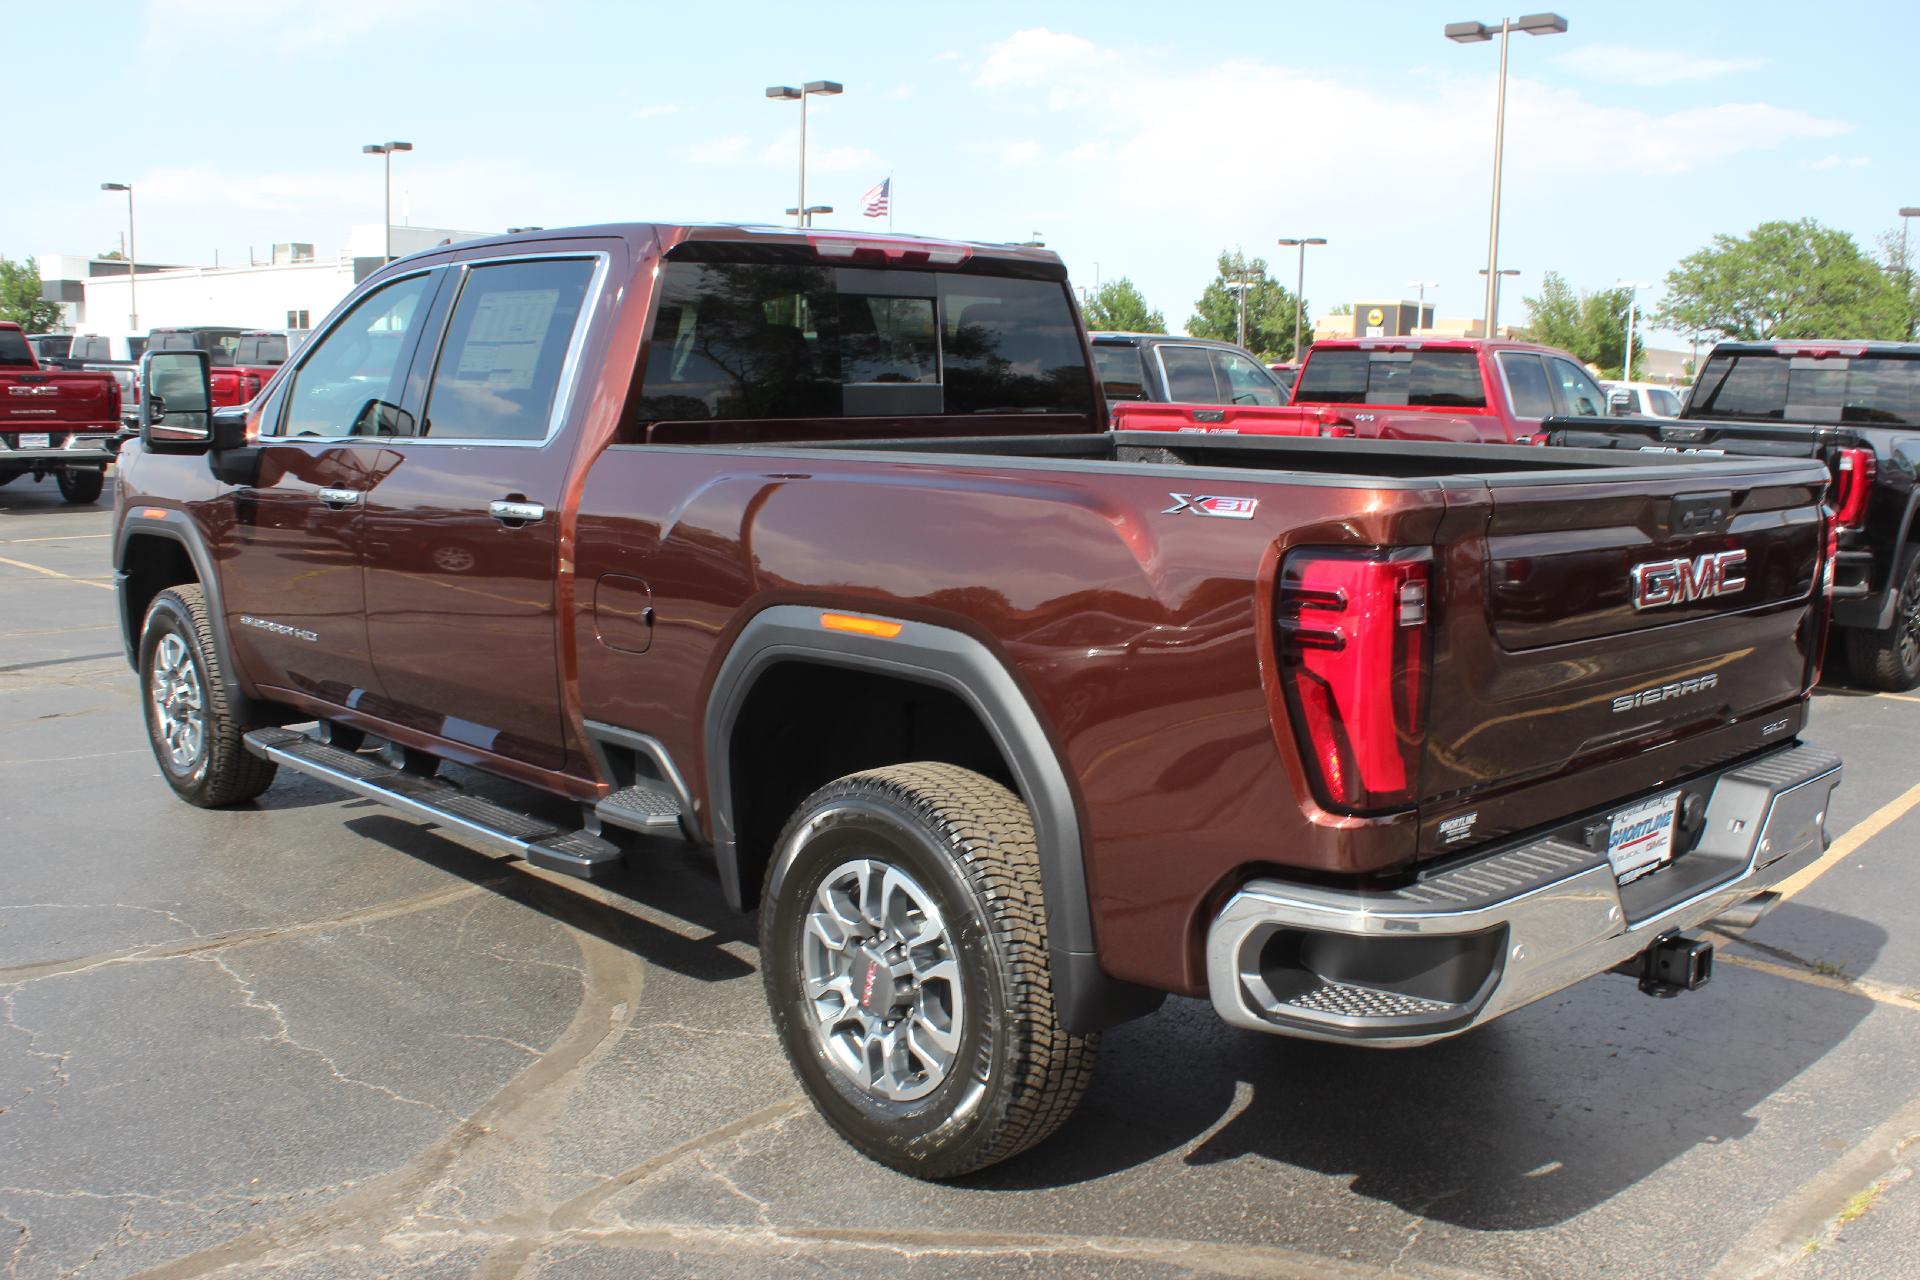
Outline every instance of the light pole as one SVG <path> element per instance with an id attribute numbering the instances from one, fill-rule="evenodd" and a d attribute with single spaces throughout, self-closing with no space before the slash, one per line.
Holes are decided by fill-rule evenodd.
<path id="1" fill-rule="evenodd" d="M 801 110 L 798 196 L 795 207 L 786 211 L 797 218 L 796 225 L 802 227 L 811 226 L 811 211 L 807 204 L 805 193 L 806 173 L 807 97 L 814 95 L 840 95 L 843 91 L 842 83 L 820 80 L 806 83 L 798 88 L 790 86 L 768 86 L 764 95 L 770 99 L 799 101 Z"/>
<path id="2" fill-rule="evenodd" d="M 1418 290 L 1415 328 L 1427 327 L 1424 312 L 1424 293 L 1429 288 L 1438 288 L 1438 282 L 1428 281 L 1408 281 L 1406 287 L 1414 287 Z"/>
<path id="3" fill-rule="evenodd" d="M 1497 268 L 1503 156 L 1504 123 L 1509 37 L 1512 30 L 1524 31 L 1531 35 L 1546 35 L 1567 32 L 1568 24 L 1564 17 L 1553 13 L 1538 13 L 1515 19 L 1501 18 L 1498 28 L 1501 49 L 1497 97 L 1491 210 L 1487 260 L 1488 283 L 1486 301 L 1485 337 L 1491 338 L 1496 331 L 1498 294 L 1497 279 L 1492 273 Z M 1461 43 L 1484 42 L 1492 39 L 1495 28 L 1476 21 L 1447 23 L 1443 32 L 1448 39 Z"/>
<path id="4" fill-rule="evenodd" d="M 1906 313 L 1908 317 L 1908 336 L 1912 335 L 1912 273 L 1907 253 L 1909 219 L 1920 215 L 1920 207 L 1903 207 L 1898 211 L 1902 222 L 1901 249 L 1901 260 Z"/>
<path id="5" fill-rule="evenodd" d="M 1297 263 L 1295 299 L 1296 309 L 1293 348 L 1289 358 L 1296 362 L 1300 360 L 1300 347 L 1303 313 L 1304 249 L 1309 245 L 1326 245 L 1327 239 L 1319 237 L 1305 238 L 1281 238 L 1276 242 L 1282 247 L 1297 247 Z"/>
<path id="6" fill-rule="evenodd" d="M 129 317 L 128 326 L 130 333 L 139 331 L 136 286 L 137 266 L 137 252 L 134 233 L 133 187 L 130 183 L 101 183 L 101 190 L 112 192 L 125 192 L 127 196 L 128 214 Z"/>
<path id="7" fill-rule="evenodd" d="M 1490 317 L 1497 311 L 1500 289 L 1498 282 L 1499 277 L 1513 277 L 1521 274 L 1519 269 L 1506 268 L 1498 270 L 1490 277 L 1487 302 Z M 1489 322 L 1482 337 L 1493 338 L 1498 330 Z M 1484 276 L 1490 275 L 1486 268 L 1482 268 L 1478 273 Z"/>
<path id="8" fill-rule="evenodd" d="M 1637 295 L 1639 290 L 1653 287 L 1650 283 L 1618 280 L 1615 287 L 1627 287 L 1630 291 L 1629 307 L 1626 325 L 1626 344 L 1623 362 L 1622 382 L 1632 382 L 1631 374 L 1636 315 Z"/>
<path id="9" fill-rule="evenodd" d="M 1251 285 L 1243 271 L 1238 279 L 1228 282 L 1225 287 L 1234 291 L 1238 294 L 1237 319 L 1237 345 L 1246 348 L 1246 295 Z"/>
<path id="10" fill-rule="evenodd" d="M 383 209 L 384 256 L 386 261 L 393 261 L 391 237 L 391 154 L 397 151 L 410 151 L 414 148 L 410 142 L 391 141 L 383 144 L 367 144 L 362 147 L 363 154 L 380 154 L 384 157 L 385 179 L 385 197 Z"/>
<path id="11" fill-rule="evenodd" d="M 833 212 L 833 206 L 813 205 L 804 208 L 804 220 L 800 225 L 811 226 L 813 214 L 829 214 Z M 786 214 L 790 216 L 800 216 L 803 211 L 792 207 L 785 209 Z"/>

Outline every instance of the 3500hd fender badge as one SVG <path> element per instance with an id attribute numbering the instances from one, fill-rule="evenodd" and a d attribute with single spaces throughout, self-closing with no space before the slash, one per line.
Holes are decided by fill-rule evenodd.
<path id="1" fill-rule="evenodd" d="M 1160 514 L 1192 514 L 1204 516 L 1245 520 L 1253 519 L 1259 499 L 1250 497 L 1199 496 L 1177 493 L 1169 493 L 1175 504 Z"/>
<path id="2" fill-rule="evenodd" d="M 1635 610 L 1644 610 L 1734 594 L 1744 589 L 1747 580 L 1740 574 L 1748 556 L 1744 549 L 1735 549 L 1705 554 L 1691 559 L 1680 558 L 1642 563 L 1632 567 L 1630 574 L 1632 600 Z"/>

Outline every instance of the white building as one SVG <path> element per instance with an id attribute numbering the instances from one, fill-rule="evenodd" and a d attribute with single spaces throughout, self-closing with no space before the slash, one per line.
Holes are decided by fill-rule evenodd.
<path id="1" fill-rule="evenodd" d="M 77 282 L 80 299 L 68 303 L 70 326 L 77 332 L 108 333 L 192 325 L 222 325 L 253 329 L 311 329 L 361 280 L 384 264 L 384 248 L 379 224 L 354 227 L 345 251 L 323 257 L 305 243 L 276 244 L 268 260 L 212 267 L 155 268 L 142 263 L 131 297 L 124 265 L 113 275 L 86 274 L 76 281 L 64 274 L 88 260 L 51 255 L 42 259 L 43 292 L 66 299 Z M 394 255 L 401 256 L 448 241 L 458 242 L 496 233 L 397 225 L 391 229 Z M 137 324 L 129 324 L 137 303 Z"/>

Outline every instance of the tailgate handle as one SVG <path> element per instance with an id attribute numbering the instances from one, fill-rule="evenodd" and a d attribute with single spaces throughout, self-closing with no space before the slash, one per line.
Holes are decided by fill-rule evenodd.
<path id="1" fill-rule="evenodd" d="M 318 496 L 323 503 L 336 510 L 358 505 L 362 494 L 357 490 L 337 488 L 323 488 L 318 491 Z"/>
<path id="2" fill-rule="evenodd" d="M 1730 490 L 1705 493 L 1677 495 L 1672 499 L 1669 515 L 1669 530 L 1674 537 L 1723 532 L 1730 524 L 1732 516 L 1732 494 Z"/>
<path id="3" fill-rule="evenodd" d="M 1221 409 L 1196 409 L 1193 413 L 1194 420 L 1200 422 L 1223 422 L 1225 417 L 1225 411 Z"/>

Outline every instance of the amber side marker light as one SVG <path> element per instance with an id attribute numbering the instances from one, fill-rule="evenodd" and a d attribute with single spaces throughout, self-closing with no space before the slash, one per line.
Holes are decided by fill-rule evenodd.
<path id="1" fill-rule="evenodd" d="M 141 518 L 152 519 L 164 519 L 167 514 L 166 509 L 154 507 L 148 507 L 140 510 L 139 514 Z"/>
<path id="2" fill-rule="evenodd" d="M 889 639 L 897 637 L 902 629 L 902 624 L 885 620 L 834 613 L 824 613 L 819 616 L 822 628 L 856 634 Z"/>

